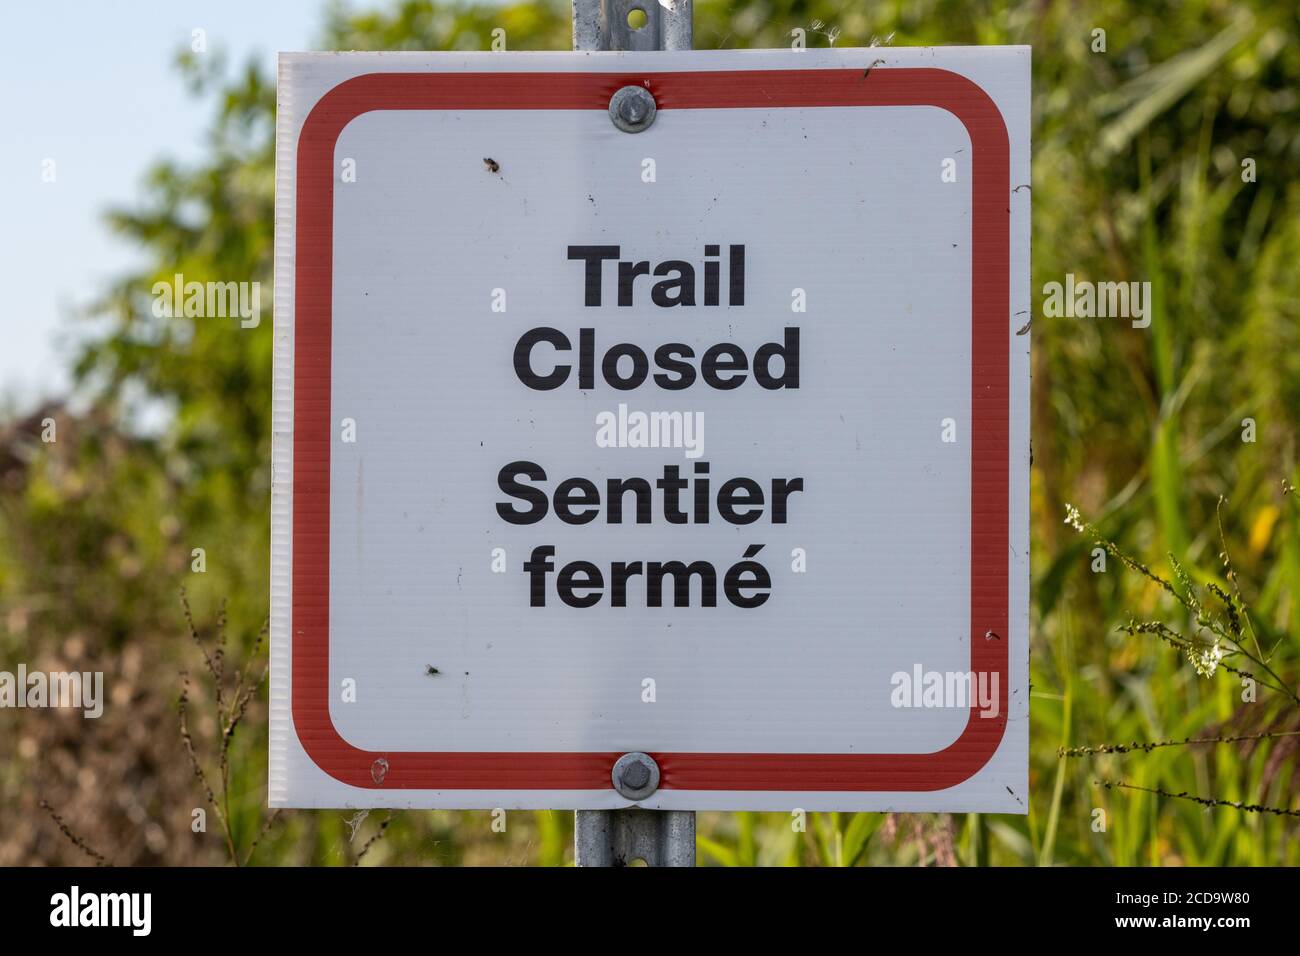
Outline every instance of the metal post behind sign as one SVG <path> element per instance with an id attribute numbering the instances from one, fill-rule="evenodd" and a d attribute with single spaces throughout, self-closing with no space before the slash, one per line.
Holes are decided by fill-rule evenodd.
<path id="1" fill-rule="evenodd" d="M 575 861 L 578 866 L 620 866 L 640 860 L 651 866 L 691 867 L 695 864 L 695 812 L 628 809 L 610 811 L 578 810 L 575 815 Z M 651 51 L 692 49 L 693 0 L 573 0 L 573 50 Z M 637 753 L 621 756 L 611 771 L 611 783 L 619 793 L 632 799 L 643 799 L 658 789 L 659 769 L 650 756 Z M 653 100 L 644 106 L 634 98 L 627 103 L 611 102 L 611 116 L 616 126 L 628 132 L 638 132 L 654 121 Z M 632 95 L 645 97 L 644 90 L 628 89 Z"/>
<path id="2" fill-rule="evenodd" d="M 572 0 L 573 18 L 573 48 L 578 51 L 593 50 L 633 51 L 688 50 L 692 48 L 693 0 Z M 633 27 L 628 19 L 634 14 L 644 15 L 645 21 L 640 27 Z"/>

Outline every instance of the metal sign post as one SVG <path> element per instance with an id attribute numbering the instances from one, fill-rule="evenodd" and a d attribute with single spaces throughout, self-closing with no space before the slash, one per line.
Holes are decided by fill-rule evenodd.
<path id="1" fill-rule="evenodd" d="M 572 0 L 573 18 L 573 50 L 578 51 L 632 51 L 687 50 L 692 49 L 693 0 Z M 631 26 L 642 17 L 645 21 L 639 26 Z"/>
<path id="2" fill-rule="evenodd" d="M 695 815 L 693 811 L 624 810 L 579 810 L 575 812 L 575 861 L 577 866 L 618 866 L 641 860 L 650 866 L 690 867 L 695 865 Z M 691 50 L 693 0 L 572 0 L 574 51 L 632 51 Z M 633 799 L 645 799 L 658 788 L 659 769 L 649 754 L 624 754 L 612 770 L 612 784 L 620 794 Z M 628 133 L 640 132 L 654 122 L 655 100 L 640 87 L 624 87 L 611 100 L 610 111 L 613 124 Z"/>

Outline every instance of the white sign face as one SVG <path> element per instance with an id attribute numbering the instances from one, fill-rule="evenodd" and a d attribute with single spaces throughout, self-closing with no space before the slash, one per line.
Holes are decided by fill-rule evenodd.
<path id="1" fill-rule="evenodd" d="M 611 766 L 622 753 L 649 752 L 660 767 L 660 787 L 637 805 L 658 809 L 875 810 L 1026 812 L 1028 678 L 1029 262 L 1029 48 L 868 49 L 864 50 L 577 54 L 327 54 L 282 56 L 278 112 L 272 619 L 271 804 L 302 807 L 613 808 L 631 805 L 611 784 Z M 610 95 L 629 84 L 650 91 L 659 110 L 648 130 L 628 134 L 610 122 Z"/>

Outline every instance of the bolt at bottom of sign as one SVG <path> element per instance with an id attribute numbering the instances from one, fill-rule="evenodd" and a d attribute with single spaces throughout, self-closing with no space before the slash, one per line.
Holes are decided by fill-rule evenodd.
<path id="1" fill-rule="evenodd" d="M 625 754 L 616 761 L 611 774 L 614 787 L 621 795 L 630 799 L 644 799 L 657 790 L 660 779 L 660 773 L 656 762 L 647 754 L 636 752 Z"/>

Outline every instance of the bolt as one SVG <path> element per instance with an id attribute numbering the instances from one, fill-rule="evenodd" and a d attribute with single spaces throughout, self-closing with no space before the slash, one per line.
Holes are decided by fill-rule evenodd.
<path id="1" fill-rule="evenodd" d="M 630 125 L 641 125 L 650 110 L 644 96 L 626 96 L 619 104 L 619 113 L 623 120 Z"/>
<path id="2" fill-rule="evenodd" d="M 635 752 L 622 755 L 616 762 L 612 771 L 612 781 L 616 790 L 624 797 L 635 800 L 645 799 L 657 790 L 660 778 L 659 769 L 653 758 L 643 753 Z"/>
<path id="3" fill-rule="evenodd" d="M 655 99 L 643 86 L 626 86 L 619 89 L 610 99 L 609 112 L 614 125 L 625 132 L 634 133 L 643 131 L 653 124 L 657 110 Z"/>
<path id="4" fill-rule="evenodd" d="M 650 768 L 640 762 L 634 762 L 624 767 L 621 773 L 621 782 L 625 788 L 632 790 L 639 790 L 645 787 L 650 779 Z"/>

